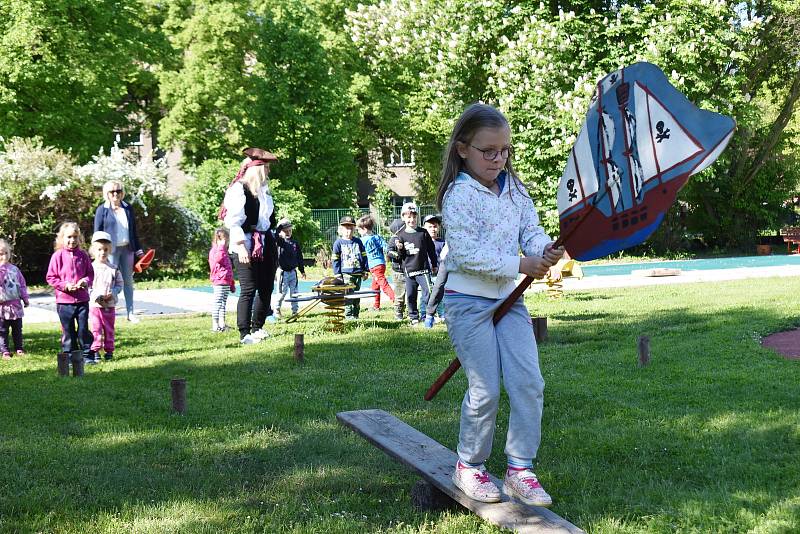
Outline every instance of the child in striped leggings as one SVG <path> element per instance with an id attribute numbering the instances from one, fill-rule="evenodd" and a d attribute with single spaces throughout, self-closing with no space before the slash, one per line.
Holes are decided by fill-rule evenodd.
<path id="1" fill-rule="evenodd" d="M 215 230 L 212 240 L 212 247 L 209 252 L 210 279 L 213 287 L 212 323 L 211 332 L 222 332 L 226 330 L 225 318 L 227 299 L 230 293 L 235 291 L 232 263 L 228 254 L 229 231 L 225 228 L 221 227 Z"/>

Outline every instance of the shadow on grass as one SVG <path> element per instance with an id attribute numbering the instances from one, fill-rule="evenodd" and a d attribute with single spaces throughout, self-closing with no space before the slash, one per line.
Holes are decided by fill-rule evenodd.
<path id="1" fill-rule="evenodd" d="M 446 516 L 412 511 L 406 495 L 416 477 L 335 422 L 335 412 L 371 408 L 386 409 L 453 450 L 457 438 L 460 403 L 466 383 L 459 372 L 432 403 L 421 400 L 424 391 L 454 356 L 444 329 L 412 329 L 389 320 L 366 319 L 341 337 L 325 333 L 320 320 L 276 327 L 274 339 L 257 346 L 239 347 L 234 333 L 221 336 L 198 331 L 205 318 L 121 329 L 121 359 L 88 370 L 84 379 L 56 378 L 53 334 L 37 331 L 26 334 L 33 357 L 20 368 L 6 368 L 0 378 L 4 404 L 25 409 L 0 412 L 0 451 L 11 463 L 0 475 L 0 487 L 15 488 L 0 498 L 10 525 L 24 529 L 33 526 L 18 510 L 57 510 L 79 497 L 81 509 L 57 517 L 66 523 L 90 525 L 97 513 L 185 501 L 216 504 L 235 517 L 259 517 L 259 528 L 324 530 L 334 526 L 386 531 L 395 520 L 417 525 Z M 694 510 L 673 523 L 691 530 L 693 514 L 735 524 L 741 508 L 758 517 L 767 513 L 772 504 L 796 496 L 798 442 L 796 385 L 800 368 L 761 349 L 752 336 L 785 323 L 785 313 L 741 306 L 709 314 L 678 305 L 640 315 L 630 311 L 566 310 L 549 327 L 550 340 L 539 348 L 547 388 L 539 475 L 556 500 L 555 512 L 585 528 L 609 516 L 642 525 L 665 510 Z M 490 468 L 496 475 L 502 471 L 508 402 L 503 399 Z M 187 379 L 187 416 L 171 415 L 169 379 L 180 376 Z M 647 368 L 636 367 L 636 337 L 644 332 L 651 335 L 652 362 Z M 305 365 L 293 361 L 291 333 L 305 332 Z"/>

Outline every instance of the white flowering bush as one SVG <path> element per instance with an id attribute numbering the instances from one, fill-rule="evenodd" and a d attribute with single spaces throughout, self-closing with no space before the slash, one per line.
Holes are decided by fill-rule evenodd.
<path id="1" fill-rule="evenodd" d="M 508 116 L 513 130 L 514 164 L 531 191 L 547 231 L 558 232 L 555 193 L 567 156 L 575 140 L 597 81 L 609 72 L 641 60 L 658 65 L 678 89 L 700 107 L 735 116 L 740 126 L 759 123 L 765 105 L 751 100 L 747 88 L 753 85 L 747 78 L 758 58 L 765 21 L 758 17 L 743 17 L 734 3 L 718 0 L 668 0 L 663 2 L 619 3 L 601 13 L 587 8 L 578 15 L 569 11 L 554 12 L 550 3 L 510 3 L 499 0 L 383 0 L 371 5 L 359 5 L 347 13 L 347 30 L 357 50 L 365 58 L 372 76 L 382 78 L 383 84 L 396 90 L 406 129 L 404 143 L 415 146 L 419 171 L 428 176 L 418 182 L 423 197 L 436 180 L 441 153 L 454 120 L 468 103 L 479 100 L 495 105 Z M 738 137 L 716 165 L 691 181 L 683 195 L 688 196 L 703 183 L 724 180 L 725 168 L 737 150 Z M 742 202 L 743 209 L 752 204 L 750 197 Z"/>
<path id="2" fill-rule="evenodd" d="M 146 158 L 135 162 L 115 143 L 107 156 L 102 148 L 93 158 L 91 162 L 75 169 L 77 175 L 90 181 L 97 189 L 101 189 L 104 183 L 110 180 L 117 180 L 125 186 L 126 201 L 141 208 L 143 214 L 147 216 L 147 201 L 152 198 L 162 196 L 167 193 L 167 164 L 164 158 L 154 159 Z"/>
<path id="3" fill-rule="evenodd" d="M 72 157 L 58 149 L 44 146 L 41 139 L 11 138 L 0 143 L 0 236 L 10 241 L 14 247 L 15 261 L 25 272 L 27 277 L 42 278 L 46 269 L 57 225 L 66 220 L 78 221 L 85 232 L 91 230 L 91 221 L 88 220 L 95 200 L 95 192 L 89 180 L 75 174 Z"/>
<path id="4" fill-rule="evenodd" d="M 148 270 L 147 275 L 157 275 L 158 266 L 176 266 L 182 263 L 189 249 L 198 246 L 201 224 L 197 216 L 166 195 L 166 166 L 162 161 L 134 163 L 126 159 L 122 150 L 115 146 L 107 156 L 100 152 L 88 165 L 76 166 L 71 156 L 55 148 L 44 146 L 41 139 L 12 138 L 0 144 L 0 236 L 9 240 L 15 248 L 15 262 L 20 265 L 30 282 L 42 282 L 52 250 L 55 233 L 59 224 L 68 220 L 78 222 L 87 242 L 92 232 L 96 208 L 102 201 L 101 185 L 110 179 L 120 180 L 126 188 L 126 199 L 135 205 L 139 235 L 144 247 L 157 249 L 156 269 Z"/>
<path id="5" fill-rule="evenodd" d="M 76 168 L 76 174 L 90 181 L 97 191 L 101 191 L 103 184 L 110 180 L 117 180 L 123 184 L 125 191 L 125 200 L 134 207 L 137 223 L 137 228 L 143 248 L 156 248 L 159 265 L 170 269 L 181 268 L 190 250 L 197 247 L 202 241 L 202 222 L 194 212 L 182 206 L 174 199 L 167 195 L 168 166 L 164 158 L 146 158 L 136 161 L 115 143 L 107 154 L 101 149 L 88 164 Z M 158 275 L 158 271 L 145 271 L 146 276 Z M 99 204 L 104 200 L 99 192 L 95 204 Z"/>

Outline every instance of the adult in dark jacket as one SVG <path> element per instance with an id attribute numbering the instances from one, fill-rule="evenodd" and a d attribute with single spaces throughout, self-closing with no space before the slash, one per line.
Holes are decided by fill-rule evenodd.
<path id="1" fill-rule="evenodd" d="M 107 232 L 111 236 L 112 248 L 112 253 L 109 259 L 120 271 L 123 277 L 123 290 L 126 306 L 128 321 L 135 323 L 140 322 L 134 314 L 133 293 L 134 286 L 133 279 L 134 258 L 143 255 L 138 236 L 134 212 L 131 205 L 124 201 L 124 189 L 122 183 L 116 180 L 109 180 L 103 186 L 103 192 L 104 202 L 97 208 L 94 221 L 94 232 L 101 231 Z"/>
<path id="2" fill-rule="evenodd" d="M 242 344 L 258 343 L 270 335 L 263 329 L 266 318 L 271 315 L 271 295 L 273 291 L 277 264 L 277 249 L 275 237 L 271 229 L 276 225 L 275 208 L 268 181 L 270 162 L 278 161 L 274 155 L 264 150 L 252 148 L 244 151 L 248 156 L 242 163 L 237 179 L 228 187 L 223 201 L 224 223 L 230 232 L 229 250 L 232 255 L 240 285 L 240 295 L 237 307 L 237 324 Z"/>

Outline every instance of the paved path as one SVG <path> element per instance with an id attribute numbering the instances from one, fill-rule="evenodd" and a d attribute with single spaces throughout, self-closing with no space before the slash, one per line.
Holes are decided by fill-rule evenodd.
<path id="1" fill-rule="evenodd" d="M 684 271 L 676 276 L 650 277 L 635 274 L 612 276 L 590 276 L 579 280 L 571 278 L 564 280 L 563 289 L 567 291 L 577 291 L 604 288 L 686 283 L 713 282 L 749 278 L 759 278 L 781 276 L 800 277 L 800 266 L 781 266 L 776 267 L 742 268 L 731 269 Z M 150 316 L 189 313 L 208 313 L 211 307 L 212 293 L 196 289 L 169 288 L 169 289 L 135 290 L 135 307 L 138 316 Z M 25 322 L 59 322 L 55 309 L 55 299 L 53 295 L 37 294 L 31 297 L 31 306 L 25 310 Z M 238 298 L 230 295 L 227 306 L 228 311 L 235 311 Z M 124 298 L 121 298 L 117 310 L 118 316 L 125 316 Z M 534 284 L 531 291 L 542 291 L 546 289 L 545 284 Z"/>
<path id="2" fill-rule="evenodd" d="M 169 289 L 136 290 L 134 294 L 136 316 L 147 316 L 207 312 L 211 309 L 212 293 L 192 289 L 168 288 Z M 58 322 L 56 311 L 55 297 L 51 294 L 36 294 L 31 296 L 31 304 L 25 311 L 24 321 L 28 323 L 41 322 Z M 120 300 L 117 307 L 117 317 L 126 317 L 124 297 L 120 293 Z M 227 311 L 235 311 L 238 298 L 232 295 L 228 300 Z"/>

